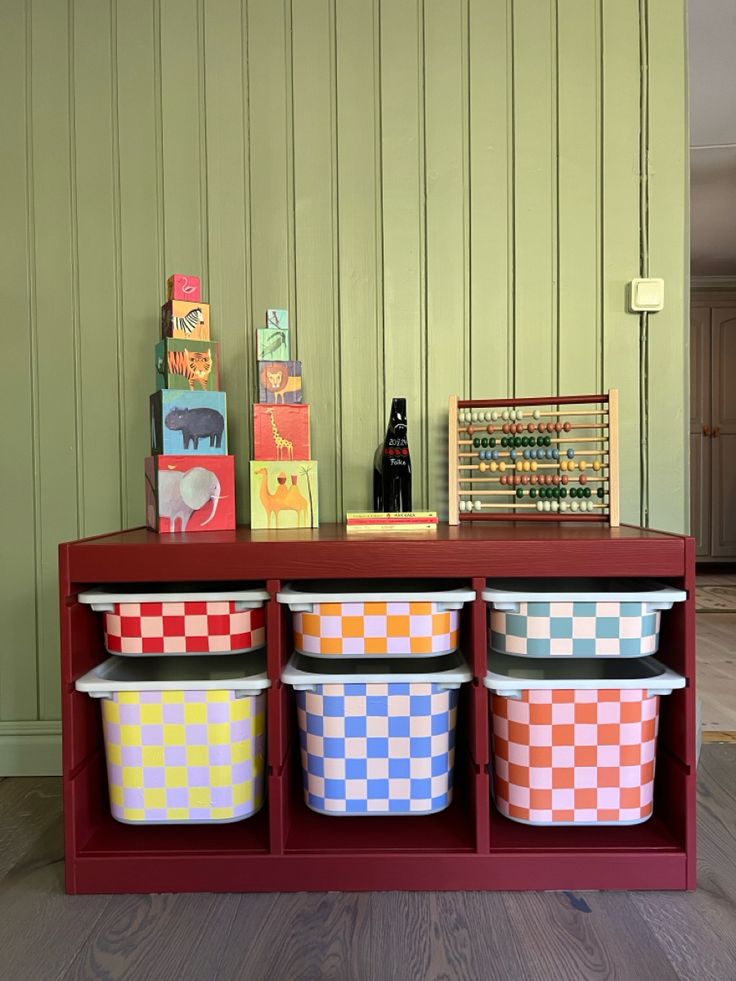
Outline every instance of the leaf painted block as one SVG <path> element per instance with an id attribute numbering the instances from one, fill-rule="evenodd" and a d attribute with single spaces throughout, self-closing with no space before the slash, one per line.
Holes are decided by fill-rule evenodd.
<path id="1" fill-rule="evenodd" d="M 233 530 L 236 526 L 235 474 L 233 456 L 204 456 L 196 458 L 178 455 L 161 455 L 145 458 L 146 497 L 146 525 L 154 531 L 161 533 Z"/>
<path id="2" fill-rule="evenodd" d="M 302 383 L 302 365 L 300 361 L 290 361 L 276 362 L 267 361 L 259 363 L 259 402 L 270 404 L 297 404 L 303 402 Z"/>
<path id="3" fill-rule="evenodd" d="M 172 300 L 163 305 L 161 312 L 161 325 L 162 337 L 178 337 L 190 340 L 210 340 L 210 308 L 209 304 L 199 302 L 195 303 L 178 300 Z"/>
<path id="4" fill-rule="evenodd" d="M 163 389 L 150 396 L 151 424 L 151 454 L 227 455 L 227 436 L 226 393 L 217 391 L 187 391 Z"/>
<path id="5" fill-rule="evenodd" d="M 284 529 L 304 527 L 318 527 L 319 519 L 317 471 L 317 461 L 304 460 L 300 461 L 250 461 L 251 510 L 251 529 Z"/>
<path id="6" fill-rule="evenodd" d="M 271 405 L 255 404 L 253 408 L 254 440 L 254 456 L 256 460 L 283 460 L 287 461 L 309 459 L 311 455 L 310 434 L 310 406 L 305 404 L 301 405 Z"/>
<path id="7" fill-rule="evenodd" d="M 216 391 L 220 389 L 219 366 L 219 343 L 210 341 L 194 341 L 177 338 L 165 338 L 156 345 L 155 351 L 156 373 L 156 389 L 203 390 Z"/>
<path id="8" fill-rule="evenodd" d="M 288 361 L 289 355 L 289 330 L 266 328 L 257 328 L 257 361 Z"/>
<path id="9" fill-rule="evenodd" d="M 180 300 L 195 303 L 201 301 L 201 289 L 199 277 L 180 274 L 173 274 L 167 281 L 167 301 L 176 300 Z"/>
<path id="10" fill-rule="evenodd" d="M 266 326 L 270 328 L 276 328 L 288 331 L 289 327 L 289 322 L 288 311 L 284 309 L 268 309 L 266 312 Z"/>

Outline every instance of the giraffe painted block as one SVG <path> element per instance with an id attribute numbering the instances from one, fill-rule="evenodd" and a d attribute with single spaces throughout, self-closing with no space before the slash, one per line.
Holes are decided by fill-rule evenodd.
<path id="1" fill-rule="evenodd" d="M 196 303 L 201 301 L 201 289 L 199 277 L 179 274 L 173 274 L 167 281 L 167 301 L 175 300 L 179 300 Z"/>
<path id="2" fill-rule="evenodd" d="M 254 439 L 254 459 L 259 460 L 308 460 L 311 456 L 310 427 L 310 406 L 305 404 L 301 405 L 272 405 L 254 404 L 253 409 Z"/>
<path id="3" fill-rule="evenodd" d="M 218 391 L 220 387 L 219 372 L 219 343 L 211 341 L 189 341 L 178 338 L 165 338 L 156 345 L 155 351 L 156 373 L 156 389 L 203 390 Z"/>
<path id="4" fill-rule="evenodd" d="M 251 529 L 282 529 L 319 527 L 318 491 L 318 466 L 316 461 L 308 460 L 286 461 L 265 461 L 255 460 L 250 463 Z"/>
<path id="5" fill-rule="evenodd" d="M 268 309 L 266 312 L 266 325 L 270 328 L 276 328 L 289 331 L 289 323 L 288 310 L 284 309 Z"/>
<path id="6" fill-rule="evenodd" d="M 163 305 L 161 312 L 161 334 L 164 338 L 168 337 L 183 338 L 189 340 L 210 340 L 210 307 L 208 303 L 172 300 Z"/>
<path id="7" fill-rule="evenodd" d="M 260 402 L 270 404 L 299 404 L 303 402 L 302 381 L 302 363 L 298 361 L 285 361 L 281 362 L 259 361 L 259 378 Z"/>
<path id="8" fill-rule="evenodd" d="M 258 328 L 257 333 L 257 359 L 262 362 L 273 361 L 288 361 L 289 355 L 289 331 L 277 328 Z"/>

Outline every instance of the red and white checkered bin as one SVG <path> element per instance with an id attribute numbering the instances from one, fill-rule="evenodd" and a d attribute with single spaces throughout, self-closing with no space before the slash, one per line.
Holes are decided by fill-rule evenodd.
<path id="1" fill-rule="evenodd" d="M 79 594 L 79 602 L 90 605 L 93 610 L 103 613 L 104 639 L 107 652 L 127 656 L 220 654 L 249 652 L 265 645 L 265 602 L 270 597 L 265 589 L 188 590 L 150 593 L 141 591 L 140 586 L 129 589 L 117 588 L 113 593 L 100 588 Z"/>

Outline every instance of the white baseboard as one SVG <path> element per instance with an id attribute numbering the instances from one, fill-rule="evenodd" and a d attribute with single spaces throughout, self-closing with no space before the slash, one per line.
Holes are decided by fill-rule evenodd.
<path id="1" fill-rule="evenodd" d="M 61 754 L 61 723 L 57 721 L 21 721 L 19 722 L 0 722 L 0 776 L 33 776 L 60 775 L 62 771 Z"/>

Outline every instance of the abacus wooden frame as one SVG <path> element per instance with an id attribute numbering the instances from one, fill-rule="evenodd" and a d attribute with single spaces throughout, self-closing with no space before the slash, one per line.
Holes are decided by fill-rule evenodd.
<path id="1" fill-rule="evenodd" d="M 607 393 L 596 395 L 557 396 L 502 399 L 461 399 L 455 395 L 450 396 L 448 414 L 448 450 L 449 462 L 448 485 L 448 520 L 451 525 L 473 521 L 554 521 L 599 522 L 604 519 L 612 527 L 618 527 L 620 522 L 619 505 L 619 452 L 618 389 L 609 389 Z M 482 514 L 475 512 L 460 512 L 459 504 L 461 479 L 458 472 L 458 410 L 467 408 L 473 409 L 584 405 L 586 404 L 607 405 L 608 481 L 609 506 L 606 513 L 586 513 L 564 512 L 526 514 L 514 509 L 512 504 L 508 510 L 499 510 L 492 514 Z"/>

